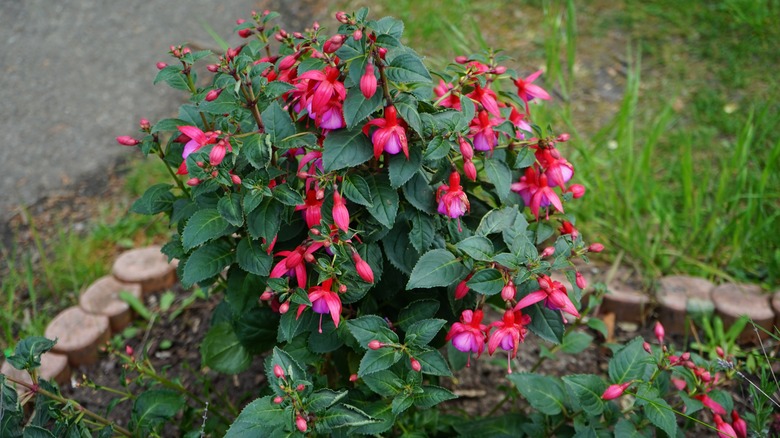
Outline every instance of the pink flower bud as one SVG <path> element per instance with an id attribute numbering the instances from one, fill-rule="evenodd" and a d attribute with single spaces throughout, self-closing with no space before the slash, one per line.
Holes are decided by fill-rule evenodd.
<path id="1" fill-rule="evenodd" d="M 273 401 L 276 404 L 281 404 L 283 401 L 283 397 L 279 396 L 278 396 L 274 398 Z"/>
<path id="2" fill-rule="evenodd" d="M 360 29 L 358 29 L 353 32 L 353 38 L 355 41 L 359 41 L 362 38 L 363 34 L 362 30 Z"/>
<path id="3" fill-rule="evenodd" d="M 140 143 L 140 141 L 130 136 L 118 136 L 117 138 L 116 136 L 116 140 L 120 145 L 127 146 L 134 146 Z"/>
<path id="4" fill-rule="evenodd" d="M 241 185 L 242 181 L 240 177 L 238 175 L 232 174 L 231 175 L 231 181 L 236 185 Z"/>
<path id="5" fill-rule="evenodd" d="M 356 374 L 351 374 L 349 377 L 349 381 L 352 382 L 356 382 L 358 379 L 358 375 Z"/>
<path id="6" fill-rule="evenodd" d="M 584 186 L 579 184 L 574 184 L 569 187 L 568 191 L 572 193 L 573 194 L 573 198 L 577 199 L 583 197 L 586 191 L 586 190 Z"/>
<path id="7" fill-rule="evenodd" d="M 377 340 L 373 340 L 369 342 L 368 347 L 372 350 L 377 350 L 385 346 L 384 345 L 384 344 Z"/>
<path id="8" fill-rule="evenodd" d="M 604 245 L 600 243 L 592 243 L 588 248 L 588 252 L 598 253 L 602 252 L 604 249 Z"/>
<path id="9" fill-rule="evenodd" d="M 588 284 L 586 279 L 584 277 L 580 272 L 576 272 L 575 277 L 575 284 L 581 289 L 586 289 Z"/>
<path id="10" fill-rule="evenodd" d="M 718 356 L 722 359 L 725 357 L 725 353 L 723 349 L 719 346 L 716 347 L 716 352 Z"/>
<path id="11" fill-rule="evenodd" d="M 459 148 L 461 153 L 465 160 L 472 160 L 474 155 L 473 146 L 467 140 L 462 137 L 459 137 Z"/>
<path id="12" fill-rule="evenodd" d="M 680 357 L 681 361 L 689 361 L 691 356 L 690 352 L 684 352 Z"/>
<path id="13" fill-rule="evenodd" d="M 156 68 L 159 70 L 161 70 L 167 67 L 167 63 L 163 62 L 157 62 L 156 64 Z"/>
<path id="14" fill-rule="evenodd" d="M 472 160 L 465 160 L 464 163 L 464 174 L 468 179 L 472 181 L 476 181 L 477 173 L 476 168 Z"/>
<path id="15" fill-rule="evenodd" d="M 679 391 L 685 390 L 687 384 L 685 380 L 673 377 L 671 378 L 671 382 Z"/>
<path id="16" fill-rule="evenodd" d="M 513 282 L 511 280 L 502 288 L 501 293 L 501 298 L 505 301 L 513 300 L 515 298 L 516 294 L 516 288 Z"/>
<path id="17" fill-rule="evenodd" d="M 275 39 L 280 42 L 283 42 L 285 38 L 279 33 L 276 33 L 274 36 Z"/>
<path id="18" fill-rule="evenodd" d="M 253 31 L 253 29 L 249 28 L 245 28 L 247 29 L 242 29 L 237 32 L 240 37 L 243 38 L 247 38 L 252 35 Z"/>
<path id="19" fill-rule="evenodd" d="M 187 185 L 192 187 L 196 186 L 201 183 L 201 180 L 198 178 L 191 178 L 186 181 L 186 183 Z"/>
<path id="20" fill-rule="evenodd" d="M 565 142 L 569 140 L 570 138 L 570 134 L 566 133 L 562 133 L 556 137 L 556 141 L 561 142 Z"/>
<path id="21" fill-rule="evenodd" d="M 213 100 L 217 99 L 223 90 L 224 89 L 216 89 L 214 90 L 210 90 L 206 95 L 205 100 L 208 102 L 215 101 Z"/>
<path id="22" fill-rule="evenodd" d="M 345 284 L 340 284 L 338 289 L 341 294 L 346 293 L 348 288 L 347 287 Z"/>
<path id="23" fill-rule="evenodd" d="M 705 371 L 701 373 L 700 377 L 703 382 L 708 383 L 712 380 L 712 379 L 711 375 L 709 371 Z"/>
<path id="24" fill-rule="evenodd" d="M 643 342 L 643 348 L 648 354 L 652 354 L 652 352 L 650 344 L 647 342 Z"/>
<path id="25" fill-rule="evenodd" d="M 297 56 L 295 55 L 286 55 L 279 63 L 278 68 L 280 71 L 287 70 L 294 66 L 294 65 L 297 60 Z"/>
<path id="26" fill-rule="evenodd" d="M 387 53 L 387 48 L 381 47 L 380 47 L 378 51 L 380 58 L 380 59 L 385 60 L 385 57 Z"/>
<path id="27" fill-rule="evenodd" d="M 469 288 L 467 284 L 468 279 L 470 279 L 471 275 L 471 273 L 467 278 L 463 280 L 457 285 L 455 289 L 455 293 L 454 297 L 458 300 L 461 299 L 467 295 L 469 291 Z"/>
<path id="28" fill-rule="evenodd" d="M 555 248 L 553 247 L 546 247 L 542 252 L 540 255 L 540 258 L 546 258 L 552 256 L 555 252 Z"/>
<path id="29" fill-rule="evenodd" d="M 736 437 L 737 433 L 731 425 L 727 423 L 722 419 L 720 415 L 716 414 L 713 417 L 713 418 L 718 431 L 719 438 L 729 438 Z"/>
<path id="30" fill-rule="evenodd" d="M 360 83 L 360 89 L 363 95 L 366 99 L 370 99 L 376 92 L 377 86 L 377 79 L 374 72 L 374 67 L 372 63 L 367 63 L 365 73 L 361 76 Z"/>
<path id="31" fill-rule="evenodd" d="M 333 196 L 333 204 L 332 215 L 334 223 L 339 229 L 345 232 L 348 231 L 350 219 L 349 212 L 346 206 L 346 203 L 338 192 L 339 191 L 334 191 Z"/>
<path id="32" fill-rule="evenodd" d="M 298 384 L 296 388 L 296 389 L 298 392 L 302 392 L 305 388 L 306 387 L 302 384 Z"/>
<path id="33" fill-rule="evenodd" d="M 741 419 L 739 415 L 736 410 L 732 410 L 731 414 L 732 422 L 732 426 L 736 433 L 738 438 L 747 438 L 747 425 L 745 420 Z"/>
<path id="34" fill-rule="evenodd" d="M 420 362 L 416 359 L 414 358 L 410 358 L 410 363 L 411 367 L 414 371 L 419 372 L 421 371 L 421 366 Z"/>
<path id="35" fill-rule="evenodd" d="M 238 18 L 237 20 L 236 18 L 236 24 L 239 25 L 240 25 L 247 21 L 246 20 L 242 18 Z"/>
<path id="36" fill-rule="evenodd" d="M 127 355 L 132 356 L 134 352 L 133 348 L 129 345 L 126 345 L 125 347 L 125 351 Z"/>
<path id="37" fill-rule="evenodd" d="M 279 312 L 280 314 L 284 314 L 288 311 L 290 306 L 289 302 L 283 302 L 279 307 Z"/>
<path id="38" fill-rule="evenodd" d="M 611 400 L 620 397 L 624 392 L 634 381 L 630 381 L 622 384 L 614 384 L 609 386 L 604 392 L 601 397 L 604 400 Z"/>
<path id="39" fill-rule="evenodd" d="M 663 325 L 658 321 L 657 321 L 654 327 L 654 332 L 655 336 L 659 343 L 659 344 L 663 344 L 664 343 L 665 331 Z"/>
<path id="40" fill-rule="evenodd" d="M 506 72 L 507 71 L 507 67 L 503 66 L 498 66 L 494 68 L 494 73 L 498 74 L 502 74 Z"/>
<path id="41" fill-rule="evenodd" d="M 307 423 L 307 422 L 303 417 L 299 416 L 297 416 L 295 423 L 296 424 L 296 428 L 301 432 L 306 432 L 308 428 Z"/>
<path id="42" fill-rule="evenodd" d="M 335 15 L 336 20 L 344 24 L 348 24 L 348 15 L 343 11 L 337 11 Z"/>
<path id="43" fill-rule="evenodd" d="M 187 47 L 185 47 L 184 49 L 183 47 L 182 53 L 185 54 L 191 53 L 191 49 Z"/>
<path id="44" fill-rule="evenodd" d="M 280 365 L 276 364 L 273 366 L 273 370 L 275 377 L 279 378 L 283 378 L 285 375 L 283 368 Z"/>
<path id="45" fill-rule="evenodd" d="M 326 41 L 323 45 L 323 52 L 330 54 L 335 52 L 342 46 L 345 41 L 347 37 L 346 35 L 336 34 Z"/>
<path id="46" fill-rule="evenodd" d="M 360 256 L 357 252 L 353 252 L 352 257 L 354 263 L 355 263 L 358 275 L 365 281 L 369 283 L 374 283 L 374 275 L 372 270 L 369 264 L 364 260 Z"/>
<path id="47" fill-rule="evenodd" d="M 319 21 L 314 21 L 312 26 L 313 30 L 317 31 L 320 27 L 319 23 L 317 22 Z"/>
<path id="48" fill-rule="evenodd" d="M 455 62 L 459 64 L 464 64 L 468 62 L 468 57 L 464 56 L 458 56 L 455 58 Z"/>
<path id="49" fill-rule="evenodd" d="M 302 33 L 297 31 L 292 33 L 293 37 L 297 39 L 303 39 L 304 37 Z"/>
<path id="50" fill-rule="evenodd" d="M 259 298 L 262 301 L 266 301 L 270 300 L 273 296 L 273 294 L 272 290 L 268 289 L 266 289 L 261 295 Z"/>
<path id="51" fill-rule="evenodd" d="M 140 129 L 145 131 L 149 131 L 151 129 L 151 125 L 149 120 L 145 118 L 141 118 L 139 122 Z"/>

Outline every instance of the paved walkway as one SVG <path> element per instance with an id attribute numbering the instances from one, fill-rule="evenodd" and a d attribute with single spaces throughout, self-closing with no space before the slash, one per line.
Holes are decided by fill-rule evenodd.
<path id="1" fill-rule="evenodd" d="M 162 84 L 152 87 L 157 61 L 168 61 L 166 52 L 170 45 L 189 41 L 201 46 L 217 47 L 201 23 L 206 23 L 234 46 L 241 40 L 235 35 L 229 35 L 238 17 L 248 17 L 251 10 L 273 9 L 282 13 L 288 29 L 297 30 L 309 25 L 313 14 L 300 12 L 303 1 L 199 0 L 176 1 L 166 0 L 67 0 L 56 2 L 48 0 L 3 0 L 0 4 L 0 103 L 0 226 L 18 210 L 19 203 L 28 205 L 45 196 L 66 193 L 70 183 L 92 177 L 99 185 L 101 169 L 136 150 L 117 146 L 115 136 L 135 134 L 140 117 L 155 120 L 175 114 L 184 96 Z"/>

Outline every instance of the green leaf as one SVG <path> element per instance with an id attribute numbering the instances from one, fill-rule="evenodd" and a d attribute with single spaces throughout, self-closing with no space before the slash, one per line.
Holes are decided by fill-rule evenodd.
<path id="1" fill-rule="evenodd" d="M 203 243 L 216 238 L 221 237 L 229 225 L 228 221 L 222 217 L 218 209 L 202 209 L 196 212 L 189 220 L 186 225 L 182 234 L 182 244 L 184 249 L 188 251 L 197 246 Z"/>
<path id="2" fill-rule="evenodd" d="M 189 85 L 182 72 L 182 67 L 177 65 L 167 66 L 158 72 L 153 82 L 154 85 L 163 81 L 173 88 L 184 91 L 190 92 Z"/>
<path id="3" fill-rule="evenodd" d="M 237 246 L 236 257 L 239 266 L 246 271 L 256 275 L 263 276 L 269 275 L 273 261 L 272 257 L 262 249 L 259 242 L 247 237 L 239 242 Z"/>
<path id="4" fill-rule="evenodd" d="M 593 340 L 593 336 L 580 331 L 572 331 L 564 336 L 561 346 L 561 350 L 569 354 L 579 354 L 592 344 Z"/>
<path id="5" fill-rule="evenodd" d="M 578 374 L 562 376 L 563 382 L 572 395 L 576 398 L 584 412 L 591 416 L 596 417 L 600 416 L 604 409 L 604 401 L 600 398 L 607 386 L 601 378 L 595 375 Z"/>
<path id="6" fill-rule="evenodd" d="M 439 160 L 447 156 L 455 144 L 449 140 L 442 137 L 434 137 L 427 145 L 423 159 L 429 161 L 434 161 Z"/>
<path id="7" fill-rule="evenodd" d="M 266 140 L 266 135 L 257 134 L 255 133 L 245 138 L 240 152 L 245 155 L 250 164 L 256 169 L 267 169 L 272 157 L 272 144 Z"/>
<path id="8" fill-rule="evenodd" d="M 608 370 L 611 381 L 615 383 L 623 383 L 632 380 L 643 379 L 650 369 L 653 357 L 644 350 L 642 345 L 644 341 L 642 337 L 636 337 L 614 355 L 610 361 Z"/>
<path id="9" fill-rule="evenodd" d="M 522 310 L 531 317 L 531 323 L 527 326 L 533 333 L 545 340 L 560 345 L 565 329 L 560 311 L 549 309 L 539 304 L 535 304 Z"/>
<path id="10" fill-rule="evenodd" d="M 523 421 L 522 416 L 513 413 L 497 417 L 491 417 L 475 420 L 470 418 L 458 423 L 454 425 L 455 430 L 463 437 L 480 437 L 503 438 L 514 438 L 526 435 L 522 429 Z"/>
<path id="11" fill-rule="evenodd" d="M 307 410 L 313 412 L 319 412 L 332 406 L 346 396 L 349 393 L 345 390 L 338 392 L 325 388 L 314 392 L 307 397 Z"/>
<path id="12" fill-rule="evenodd" d="M 344 129 L 330 132 L 323 142 L 323 167 L 326 172 L 357 166 L 367 161 L 373 157 L 373 147 L 371 142 L 363 133 L 361 129 L 350 130 Z"/>
<path id="13" fill-rule="evenodd" d="M 234 226 L 242 226 L 244 221 L 242 208 L 241 205 L 241 201 L 242 197 L 240 195 L 228 193 L 218 201 L 217 209 L 224 219 Z"/>
<path id="14" fill-rule="evenodd" d="M 510 207 L 506 207 L 501 209 L 495 209 L 490 211 L 483 217 L 478 226 L 476 232 L 477 235 L 486 236 L 490 234 L 501 232 L 508 227 L 511 226 L 517 213 L 515 209 Z"/>
<path id="15" fill-rule="evenodd" d="M 388 370 L 383 370 L 364 376 L 363 381 L 372 391 L 381 396 L 386 397 L 393 397 L 403 390 L 404 382 L 396 374 Z"/>
<path id="16" fill-rule="evenodd" d="M 372 205 L 366 208 L 371 215 L 380 223 L 388 228 L 393 228 L 398 210 L 399 204 L 399 199 L 397 191 L 391 187 L 386 176 L 382 175 L 378 175 L 367 179 L 367 182 L 372 196 L 371 201 Z"/>
<path id="17" fill-rule="evenodd" d="M 590 317 L 587 323 L 588 327 L 599 332 L 603 336 L 606 338 L 608 334 L 608 329 L 605 323 L 601 320 L 594 317 Z"/>
<path id="18" fill-rule="evenodd" d="M 622 438 L 646 438 L 648 435 L 640 433 L 636 428 L 634 424 L 629 420 L 622 418 L 616 423 L 614 430 L 614 436 Z"/>
<path id="19" fill-rule="evenodd" d="M 361 360 L 357 375 L 361 377 L 375 372 L 385 370 L 389 368 L 401 359 L 403 353 L 393 348 L 381 348 L 377 350 L 368 350 Z"/>
<path id="20" fill-rule="evenodd" d="M 250 354 L 259 354 L 270 350 L 275 346 L 280 317 L 278 313 L 274 312 L 268 307 L 254 307 L 243 313 L 233 324 L 234 330 L 238 339 Z"/>
<path id="21" fill-rule="evenodd" d="M 395 226 L 382 240 L 382 242 L 385 254 L 390 263 L 403 273 L 409 275 L 420 256 L 409 240 L 411 231 L 404 221 L 399 221 Z"/>
<path id="22" fill-rule="evenodd" d="M 283 426 L 288 419 L 282 406 L 272 402 L 271 395 L 256 399 L 245 407 L 227 431 L 226 438 L 255 438 L 259 436 L 267 436 Z"/>
<path id="23" fill-rule="evenodd" d="M 403 83 L 413 83 L 417 82 L 426 83 L 431 83 L 431 77 L 420 58 L 410 53 L 404 53 L 394 58 L 385 70 L 388 80 Z"/>
<path id="24" fill-rule="evenodd" d="M 18 401 L 17 391 L 6 382 L 6 376 L 0 373 L 0 411 L 3 415 L 0 415 L 0 437 L 18 438 L 22 437 L 23 433 L 24 415 Z"/>
<path id="25" fill-rule="evenodd" d="M 395 325 L 401 328 L 402 330 L 407 331 L 411 325 L 421 320 L 431 318 L 436 314 L 440 306 L 438 301 L 430 299 L 416 300 L 409 304 L 400 311 Z"/>
<path id="26" fill-rule="evenodd" d="M 272 144 L 277 144 L 286 138 L 295 134 L 296 130 L 291 118 L 287 111 L 283 110 L 277 101 L 273 101 L 262 113 L 261 116 L 265 129 L 265 134 L 270 137 Z"/>
<path id="27" fill-rule="evenodd" d="M 401 118 L 415 131 L 422 137 L 423 133 L 422 126 L 422 122 L 418 110 L 418 103 L 416 98 L 411 95 L 404 93 L 402 93 L 394 99 L 394 104 Z"/>
<path id="28" fill-rule="evenodd" d="M 51 350 L 56 343 L 56 340 L 50 340 L 44 337 L 38 336 L 26 337 L 18 343 L 14 351 L 14 354 L 7 358 L 8 363 L 18 370 L 32 370 L 41 366 L 41 355 Z"/>
<path id="29" fill-rule="evenodd" d="M 465 253 L 475 260 L 484 261 L 493 261 L 494 251 L 492 242 L 484 236 L 471 236 L 457 243 L 456 248 Z"/>
<path id="30" fill-rule="evenodd" d="M 415 175 L 422 166 L 422 151 L 418 148 L 411 148 L 409 152 L 409 158 L 407 159 L 404 154 L 400 153 L 391 156 L 389 160 L 389 175 L 391 186 L 394 188 L 399 188 Z"/>
<path id="31" fill-rule="evenodd" d="M 38 426 L 30 425 L 25 428 L 24 431 L 23 438 L 55 438 L 55 436 L 48 430 L 42 427 Z M 7 435 L 3 435 L 4 437 Z"/>
<path id="32" fill-rule="evenodd" d="M 299 319 L 297 316 L 297 312 L 293 311 L 283 314 L 280 319 L 279 328 L 277 339 L 278 342 L 291 342 L 298 334 L 302 333 L 304 328 L 308 327 L 307 321 L 309 323 L 311 316 L 311 312 L 304 312 Z"/>
<path id="33" fill-rule="evenodd" d="M 355 174 L 351 174 L 344 178 L 342 186 L 343 194 L 351 201 L 364 206 L 369 207 L 373 205 L 371 200 L 372 198 L 371 191 L 369 186 L 365 179 L 360 176 Z"/>
<path id="34" fill-rule="evenodd" d="M 413 405 L 414 400 L 412 395 L 408 393 L 404 392 L 399 394 L 393 398 L 391 405 L 393 414 L 397 416 L 404 412 L 406 410 Z"/>
<path id="35" fill-rule="evenodd" d="M 447 362 L 441 353 L 438 350 L 430 349 L 418 354 L 414 357 L 421 363 L 421 373 L 439 376 L 451 376 L 452 374 Z"/>
<path id="36" fill-rule="evenodd" d="M 374 315 L 368 315 L 353 319 L 347 321 L 347 327 L 352 335 L 354 336 L 360 346 L 367 349 L 369 341 L 377 340 L 383 343 L 398 343 L 399 339 L 397 334 L 388 328 L 387 322 L 378 316 Z"/>
<path id="37" fill-rule="evenodd" d="M 173 186 L 169 184 L 155 184 L 147 189 L 142 197 L 135 201 L 131 207 L 131 211 L 138 214 L 151 215 L 172 210 L 175 197 L 170 191 Z"/>
<path id="38" fill-rule="evenodd" d="M 196 283 L 212 277 L 220 273 L 226 267 L 233 263 L 234 259 L 234 255 L 232 245 L 224 241 L 214 241 L 206 244 L 197 249 L 190 255 L 185 264 L 183 269 L 182 284 L 185 288 L 189 287 Z"/>
<path id="39" fill-rule="evenodd" d="M 437 213 L 437 205 L 435 199 L 435 193 L 422 173 L 418 172 L 402 188 L 404 196 L 412 206 L 421 211 L 432 215 Z"/>
<path id="40" fill-rule="evenodd" d="M 501 272 L 496 269 L 490 268 L 477 271 L 467 282 L 468 288 L 485 295 L 494 295 L 500 293 L 506 283 L 506 282 Z"/>
<path id="41" fill-rule="evenodd" d="M 131 416 L 131 423 L 132 429 L 140 431 L 153 429 L 157 426 L 172 419 L 185 405 L 184 397 L 180 394 L 171 390 L 161 389 L 152 389 L 141 393 L 134 401 Z"/>
<path id="42" fill-rule="evenodd" d="M 431 217 L 419 211 L 412 212 L 411 220 L 412 228 L 409 234 L 409 239 L 413 246 L 419 253 L 423 253 L 430 248 L 435 236 L 435 228 L 433 220 Z"/>
<path id="43" fill-rule="evenodd" d="M 190 123 L 186 121 L 179 119 L 171 118 L 167 118 L 159 121 L 152 127 L 151 132 L 152 134 L 163 131 L 172 131 L 179 132 L 177 128 L 180 126 L 190 125 Z"/>
<path id="44" fill-rule="evenodd" d="M 371 424 L 377 421 L 361 410 L 351 405 L 345 404 L 338 404 L 328 409 L 325 413 L 317 417 L 316 428 L 317 432 L 328 432 L 334 429 L 346 427 L 353 427 Z"/>
<path id="45" fill-rule="evenodd" d="M 273 196 L 283 204 L 289 206 L 293 206 L 293 207 L 304 204 L 304 200 L 301 194 L 291 188 L 285 183 L 277 186 L 272 189 Z"/>
<path id="46" fill-rule="evenodd" d="M 435 249 L 428 252 L 421 257 L 413 269 L 406 287 L 407 290 L 418 288 L 430 288 L 443 286 L 447 286 L 462 278 L 466 275 L 467 270 L 453 254 L 446 250 L 442 249 Z"/>
<path id="47" fill-rule="evenodd" d="M 553 377 L 527 373 L 515 373 L 507 376 L 508 379 L 513 382 L 520 393 L 536 409 L 543 414 L 548 415 L 557 415 L 561 413 L 566 403 L 566 396 L 564 388 L 560 380 Z"/>
<path id="48" fill-rule="evenodd" d="M 378 435 L 383 433 L 392 428 L 396 418 L 392 411 L 392 406 L 381 399 L 380 401 L 372 403 L 360 404 L 359 407 L 361 408 L 373 418 L 377 420 L 377 422 L 352 429 L 354 433 L 366 435 Z"/>
<path id="49" fill-rule="evenodd" d="M 675 413 L 666 401 L 658 396 L 658 391 L 654 388 L 649 388 L 646 384 L 639 388 L 637 395 L 638 401 L 636 403 L 642 405 L 646 416 L 655 426 L 663 430 L 669 437 L 676 437 L 678 428 Z"/>
<path id="50" fill-rule="evenodd" d="M 384 95 L 380 92 L 375 92 L 373 96 L 369 99 L 365 99 L 359 87 L 354 87 L 348 90 L 343 106 L 344 118 L 348 129 L 351 129 L 361 122 L 366 120 L 366 118 L 381 107 L 384 101 Z"/>
<path id="51" fill-rule="evenodd" d="M 272 355 L 265 360 L 265 367 L 266 375 L 268 382 L 275 382 L 279 379 L 274 376 L 274 369 L 275 365 L 279 365 L 285 373 L 286 379 L 294 381 L 303 380 L 308 380 L 308 377 L 299 363 L 287 352 L 277 347 L 274 347 Z M 277 385 L 270 384 L 271 387 L 277 395 L 285 395 L 283 390 Z"/>
<path id="52" fill-rule="evenodd" d="M 203 364 L 217 371 L 227 374 L 237 374 L 247 369 L 251 362 L 251 356 L 247 350 L 242 344 L 238 338 L 232 326 L 228 323 L 224 322 L 211 327 L 203 341 L 200 348 L 202 357 Z"/>
<path id="53" fill-rule="evenodd" d="M 264 238 L 270 242 L 276 235 L 281 225 L 281 217 L 284 206 L 274 198 L 265 198 L 247 217 L 247 225 L 250 236 L 255 239 Z"/>
<path id="54" fill-rule="evenodd" d="M 425 346 L 432 340 L 441 329 L 446 322 L 444 319 L 424 319 L 416 322 L 409 326 L 406 331 L 405 344 L 417 346 Z M 409 342 L 409 338 L 414 336 L 414 340 Z"/>
<path id="55" fill-rule="evenodd" d="M 531 166 L 535 162 L 536 158 L 533 150 L 529 147 L 522 147 L 521 149 L 517 150 L 517 154 L 515 158 L 514 165 L 513 167 L 516 169 L 523 169 Z"/>
<path id="56" fill-rule="evenodd" d="M 378 35 L 384 34 L 392 36 L 397 39 L 400 39 L 403 33 L 404 29 L 404 24 L 402 20 L 387 16 L 389 17 L 384 17 L 374 22 L 372 27 Z"/>
<path id="57" fill-rule="evenodd" d="M 494 185 L 497 194 L 502 201 L 506 200 L 509 193 L 512 180 L 512 176 L 511 171 L 507 165 L 502 161 L 496 158 L 486 158 L 484 160 L 484 166 L 488 179 Z"/>
<path id="58" fill-rule="evenodd" d="M 414 405 L 420 408 L 427 409 L 432 407 L 444 401 L 455 399 L 457 396 L 447 389 L 441 387 L 430 385 L 424 385 L 420 387 L 424 390 L 422 394 L 415 394 L 414 401 Z"/>

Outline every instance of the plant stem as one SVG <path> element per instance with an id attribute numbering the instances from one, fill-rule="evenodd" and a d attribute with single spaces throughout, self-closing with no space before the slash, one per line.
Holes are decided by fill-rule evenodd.
<path id="1" fill-rule="evenodd" d="M 6 379 L 17 384 L 25 387 L 33 393 L 42 395 L 63 404 L 73 406 L 81 414 L 105 426 L 110 426 L 122 435 L 130 437 L 133 434 L 128 430 L 118 425 L 112 421 L 95 413 L 84 407 L 74 400 L 65 398 L 57 394 L 52 393 L 35 385 L 31 384 L 6 376 Z"/>
<path id="2" fill-rule="evenodd" d="M 167 171 L 176 183 L 180 190 L 185 194 L 189 194 L 189 189 L 185 186 L 183 184 L 173 171 L 168 162 L 164 158 L 164 153 L 163 155 L 161 144 L 158 151 L 158 155 L 165 166 Z"/>
<path id="3" fill-rule="evenodd" d="M 380 60 L 380 62 L 376 62 L 377 67 L 379 71 L 380 79 L 382 86 L 384 97 L 386 101 L 386 106 L 393 105 L 393 100 L 389 88 L 389 83 L 385 73 L 385 69 L 383 64 Z"/>

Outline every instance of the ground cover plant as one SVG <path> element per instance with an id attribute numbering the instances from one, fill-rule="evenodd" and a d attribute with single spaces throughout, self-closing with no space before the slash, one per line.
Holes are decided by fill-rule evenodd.
<path id="1" fill-rule="evenodd" d="M 166 215 L 175 233 L 162 251 L 179 261 L 179 276 L 185 288 L 197 285 L 223 297 L 201 347 L 204 366 L 231 375 L 249 368 L 252 356 L 267 353 L 264 369 L 269 386 L 233 420 L 158 373 L 126 351 L 127 376 L 142 375 L 160 384 L 134 396 L 129 430 L 115 425 L 92 411 L 48 408 L 66 402 L 49 383 L 39 381 L 34 370 L 52 341 L 34 337 L 20 343 L 9 360 L 17 368 L 31 370 L 30 395 L 36 393 L 44 411 L 27 430 L 94 427 L 106 435 L 160 434 L 165 422 L 182 412 L 180 428 L 193 436 L 203 433 L 232 436 L 270 436 L 376 434 L 473 435 L 475 428 L 513 435 L 654 434 L 678 435 L 677 415 L 711 428 L 733 436 L 745 436 L 746 429 L 729 395 L 719 389 L 725 380 L 707 359 L 667 348 L 662 326 L 655 329 L 656 347 L 638 338 L 615 348 L 607 379 L 596 375 L 546 376 L 538 372 L 513 373 L 512 364 L 528 335 L 577 351 L 593 339 L 578 329 L 599 324 L 586 316 L 598 303 L 597 295 L 583 304 L 584 280 L 571 261 L 605 249 L 600 243 L 585 244 L 574 217 L 564 212 L 586 194 L 583 186 L 573 183 L 574 169 L 557 148 L 571 137 L 535 123 L 536 101 L 551 98 L 535 81 L 542 71 L 522 75 L 503 65 L 507 58 L 493 51 L 459 57 L 433 78 L 418 54 L 401 43 L 403 23 L 393 18 L 371 20 L 363 8 L 352 14 L 338 13 L 339 28 L 334 35 L 317 27 L 290 34 L 273 26 L 274 13 L 265 12 L 240 21 L 237 31 L 248 43 L 230 49 L 205 68 L 212 79 L 207 87 L 197 87 L 197 62 L 210 54 L 171 46 L 172 63 L 160 63 L 157 79 L 191 95 L 175 119 L 141 122 L 141 135 L 117 137 L 119 143 L 162 158 L 175 184 L 154 184 L 132 207 L 137 213 Z M 439 415 L 431 408 L 455 397 L 438 382 L 483 356 L 505 355 L 508 378 L 529 406 L 524 416 L 516 413 L 474 421 Z M 21 434 L 23 415 L 13 391 L 4 390 L 2 401 L 7 413 L 2 424 L 11 435 Z M 566 274 L 567 285 L 550 278 L 555 271 Z M 630 394 L 622 406 L 609 401 Z"/>

